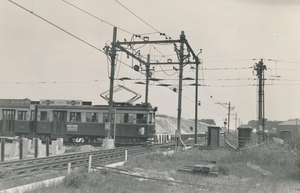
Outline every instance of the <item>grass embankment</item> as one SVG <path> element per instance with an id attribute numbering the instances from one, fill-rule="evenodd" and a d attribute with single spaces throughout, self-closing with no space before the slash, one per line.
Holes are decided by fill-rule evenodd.
<path id="1" fill-rule="evenodd" d="M 65 171 L 53 171 L 49 170 L 49 171 L 38 172 L 29 174 L 25 174 L 18 176 L 13 175 L 11 172 L 6 172 L 4 176 L 5 176 L 5 179 L 1 179 L 0 182 L 0 191 L 2 190 L 24 185 L 34 183 L 34 182 L 46 180 L 61 176 L 65 175 Z"/>
<path id="2" fill-rule="evenodd" d="M 50 188 L 43 188 L 32 192 L 64 192 L 68 193 L 85 192 L 147 192 L 209 192 L 283 192 L 287 187 L 291 187 L 293 182 L 299 181 L 299 163 L 298 150 L 287 145 L 285 147 L 272 144 L 267 147 L 261 147 L 237 152 L 226 150 L 194 150 L 186 152 L 181 152 L 171 155 L 155 154 L 151 154 L 130 158 L 126 164 L 122 169 L 127 172 L 126 175 L 114 173 L 112 170 L 96 171 L 87 174 L 85 169 L 75 171 L 61 184 L 55 185 Z M 214 177 L 185 173 L 177 171 L 178 168 L 198 164 L 204 160 L 217 162 L 218 177 Z M 272 173 L 266 176 L 259 172 L 246 166 L 250 162 L 261 168 Z M 136 175 L 144 176 L 137 179 Z"/>

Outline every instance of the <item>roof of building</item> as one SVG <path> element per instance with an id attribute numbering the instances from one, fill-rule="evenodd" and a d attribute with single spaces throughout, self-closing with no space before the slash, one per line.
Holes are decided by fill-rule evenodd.
<path id="1" fill-rule="evenodd" d="M 300 125 L 300 119 L 291 119 L 287 121 L 279 124 L 277 125 Z"/>
<path id="2" fill-rule="evenodd" d="M 236 129 L 254 129 L 249 125 L 244 125 L 246 124 L 240 126 Z"/>

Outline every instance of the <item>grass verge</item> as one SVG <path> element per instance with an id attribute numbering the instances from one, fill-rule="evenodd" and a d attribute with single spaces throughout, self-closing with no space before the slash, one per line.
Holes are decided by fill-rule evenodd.
<path id="1" fill-rule="evenodd" d="M 148 154 L 137 157 L 130 158 L 126 164 L 122 169 L 123 174 L 114 170 L 108 170 L 94 171 L 87 174 L 85 168 L 78 169 L 65 179 L 63 183 L 56 185 L 52 185 L 50 189 L 45 187 L 29 192 L 43 192 L 47 193 L 58 192 L 74 193 L 79 192 L 122 192 L 126 193 L 145 192 L 178 192 L 182 193 L 186 192 L 190 193 L 197 192 L 284 192 L 287 187 L 299 182 L 299 161 L 298 150 L 292 149 L 287 145 L 283 146 L 278 146 L 275 144 L 269 144 L 268 146 L 258 147 L 237 152 L 226 150 L 195 150 L 184 152 L 179 152 L 171 155 L 157 154 Z M 197 164 L 205 161 L 217 161 L 218 177 L 211 177 L 203 175 L 193 174 L 180 172 L 176 169 Z M 247 167 L 249 162 L 271 173 L 266 176 L 260 172 Z"/>

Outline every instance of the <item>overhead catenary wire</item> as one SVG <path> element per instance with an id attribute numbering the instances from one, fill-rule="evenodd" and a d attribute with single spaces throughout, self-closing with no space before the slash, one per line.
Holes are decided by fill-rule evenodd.
<path id="1" fill-rule="evenodd" d="M 62 81 L 18 81 L 4 82 L 0 82 L 0 84 L 53 84 L 70 83 L 88 83 L 95 82 L 108 81 L 110 80 L 104 79 L 106 80 L 96 79 L 94 80 L 78 80 Z"/>
<path id="2" fill-rule="evenodd" d="M 84 40 L 78 37 L 64 29 L 53 23 L 49 21 L 41 16 L 36 14 L 22 6 L 11 0 L 7 0 L 10 2 L 21 8 L 37 17 L 42 20 L 53 26 L 62 31 L 73 37 L 78 40 L 95 49 L 99 51 L 104 54 L 107 54 L 104 51 L 91 44 Z M 133 67 L 121 61 L 119 62 L 131 68 L 132 70 L 133 68 Z M 145 74 L 141 72 L 139 72 L 142 74 Z"/>
<path id="3" fill-rule="evenodd" d="M 250 69 L 254 67 L 232 67 L 230 68 L 202 68 L 202 70 L 237 70 L 246 69 Z"/>
<path id="4" fill-rule="evenodd" d="M 217 115 L 218 116 L 222 118 L 218 113 L 214 112 L 209 109 L 204 107 L 201 105 L 199 107 L 204 109 L 212 113 Z M 184 98 L 193 103 L 195 103 L 195 101 L 190 99 L 187 97 L 183 95 Z"/>
<path id="5" fill-rule="evenodd" d="M 62 1 L 64 2 L 81 11 L 101 21 L 102 22 L 103 22 L 113 27 L 116 27 L 121 30 L 132 35 L 133 35 L 133 33 L 121 28 L 116 26 L 111 23 L 104 20 L 86 11 L 82 9 L 67 1 L 63 0 Z"/>
<path id="6" fill-rule="evenodd" d="M 125 6 L 122 4 L 117 0 L 115 0 L 115 1 L 128 11 L 135 16 L 140 20 L 143 22 L 158 33 L 160 33 L 160 32 L 148 23 L 134 13 Z"/>
<path id="7" fill-rule="evenodd" d="M 93 48 L 103 53 L 105 52 L 95 46 L 80 38 L 67 31 L 55 24 L 40 16 L 36 14 L 22 6 L 18 4 L 11 0 L 7 0 L 10 2 L 21 8 L 37 17 L 42 20 L 55 27 L 66 33 L 71 36 L 86 44 L 87 45 L 88 45 Z"/>

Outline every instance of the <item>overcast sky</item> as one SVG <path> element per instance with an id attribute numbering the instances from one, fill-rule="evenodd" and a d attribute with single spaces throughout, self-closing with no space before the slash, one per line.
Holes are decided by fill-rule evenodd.
<path id="1" fill-rule="evenodd" d="M 110 45 L 113 35 L 113 25 L 118 27 L 117 41 L 131 40 L 134 34 L 139 34 L 143 37 L 148 36 L 150 40 L 164 40 L 166 36 L 160 36 L 158 32 L 165 33 L 168 38 L 178 39 L 182 30 L 196 55 L 202 50 L 199 56 L 202 61 L 200 75 L 200 83 L 204 85 L 199 88 L 199 100 L 202 104 L 199 108 L 199 119 L 204 118 L 215 119 L 218 125 L 222 126 L 223 121 L 227 116 L 227 108 L 215 103 L 229 103 L 236 108 L 231 111 L 246 125 L 249 120 L 257 119 L 257 102 L 258 94 L 256 77 L 253 73 L 253 65 L 263 57 L 267 70 L 265 74 L 265 117 L 269 120 L 285 120 L 293 118 L 300 118 L 300 22 L 300 4 L 295 0 L 222 0 L 209 1 L 199 0 L 176 1 L 166 0 L 139 1 L 129 0 L 110 1 L 104 0 L 99 1 L 69 0 L 72 5 L 60 0 L 14 0 L 20 5 L 69 33 L 63 31 L 10 2 L 3 0 L 0 4 L 0 57 L 1 63 L 0 80 L 1 98 L 28 98 L 32 100 L 49 99 L 69 99 L 91 101 L 95 104 L 108 104 L 99 94 L 109 90 L 109 62 L 105 54 L 95 48 L 102 49 L 106 44 Z M 174 71 L 172 66 L 154 66 L 153 77 L 162 79 L 160 83 L 172 85 L 168 88 L 152 83 L 149 89 L 149 102 L 158 107 L 158 113 L 177 116 L 178 95 L 171 89 L 178 86 L 178 72 Z M 130 67 L 139 63 L 118 51 L 116 78 L 128 77 L 134 80 L 124 81 L 116 81 L 114 85 L 122 85 L 142 95 L 138 102 L 145 102 L 145 87 L 134 82 L 144 82 L 145 78 L 141 73 L 133 71 Z M 152 61 L 164 61 L 168 59 L 177 60 L 173 45 L 146 45 L 133 47 L 145 57 L 149 53 Z M 188 85 L 195 81 L 184 81 L 182 112 L 183 118 L 194 118 L 194 106 L 195 94 L 194 87 Z M 188 65 L 184 67 L 183 77 L 196 78 L 193 66 Z M 115 99 L 121 103 L 132 97 L 124 91 L 115 94 Z M 232 118 L 230 128 L 234 128 L 235 122 Z M 74 7 L 87 11 L 89 15 Z M 78 38 L 88 43 L 82 43 Z"/>

